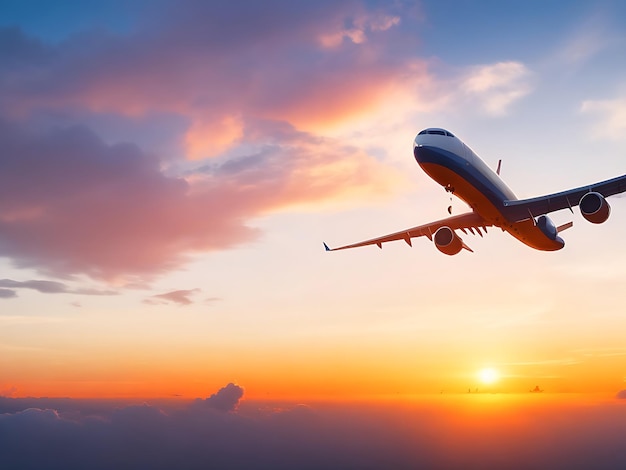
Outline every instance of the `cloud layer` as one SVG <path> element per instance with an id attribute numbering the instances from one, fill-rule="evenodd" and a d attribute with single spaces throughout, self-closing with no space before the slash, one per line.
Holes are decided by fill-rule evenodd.
<path id="1" fill-rule="evenodd" d="M 0 449 L 4 464 L 13 469 L 39 468 L 68 470 L 81 468 L 158 469 L 181 467 L 189 469 L 212 468 L 237 469 L 243 468 L 306 469 L 332 468 L 395 469 L 426 468 L 595 468 L 599 469 L 622 468 L 626 462 L 622 438 L 626 430 L 625 409 L 622 403 L 579 403 L 567 400 L 551 400 L 542 395 L 520 405 L 512 397 L 500 397 L 499 404 L 461 397 L 401 404 L 319 404 L 313 407 L 303 405 L 249 404 L 235 412 L 220 411 L 221 406 L 198 406 L 198 401 L 187 406 L 174 402 L 159 405 L 61 399 L 0 399 Z M 239 389 L 231 384 L 202 403 L 208 405 L 213 397 L 229 395 Z"/>

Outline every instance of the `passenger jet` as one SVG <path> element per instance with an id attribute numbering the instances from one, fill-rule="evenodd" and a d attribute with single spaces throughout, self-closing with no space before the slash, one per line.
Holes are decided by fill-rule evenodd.
<path id="1" fill-rule="evenodd" d="M 500 177 L 500 163 L 494 173 L 474 152 L 459 139 L 445 129 L 429 128 L 418 133 L 413 144 L 413 154 L 419 166 L 448 192 L 457 196 L 470 206 L 471 211 L 361 242 L 331 249 L 324 243 L 327 252 L 375 244 L 381 249 L 384 242 L 403 240 L 412 247 L 412 238 L 425 236 L 433 242 L 438 250 L 448 255 L 458 254 L 462 249 L 471 250 L 457 233 L 457 229 L 465 234 L 477 232 L 481 237 L 488 227 L 497 227 L 509 233 L 523 243 L 538 250 L 555 251 L 564 247 L 564 242 L 558 233 L 573 226 L 572 221 L 557 227 L 547 215 L 552 212 L 579 206 L 582 216 L 591 223 L 598 224 L 605 222 L 611 213 L 606 197 L 626 191 L 626 175 L 575 189 L 533 198 L 519 200 Z"/>

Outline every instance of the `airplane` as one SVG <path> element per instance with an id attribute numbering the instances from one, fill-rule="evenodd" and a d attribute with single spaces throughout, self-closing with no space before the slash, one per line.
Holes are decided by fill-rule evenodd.
<path id="1" fill-rule="evenodd" d="M 325 251 L 335 251 L 375 244 L 381 249 L 383 243 L 402 239 L 411 247 L 413 238 L 425 236 L 444 254 L 455 255 L 464 249 L 473 252 L 458 234 L 457 230 L 482 236 L 488 227 L 498 227 L 528 246 L 538 250 L 553 251 L 562 249 L 566 243 L 558 234 L 574 225 L 572 221 L 556 227 L 547 214 L 567 208 L 573 213 L 573 206 L 579 206 L 582 216 L 591 223 L 598 224 L 605 222 L 610 214 L 610 206 L 605 198 L 626 191 L 626 175 L 586 186 L 534 198 L 519 200 L 500 177 L 501 160 L 495 172 L 487 166 L 483 160 L 458 138 L 447 130 L 439 128 L 427 128 L 418 133 L 413 143 L 414 158 L 425 173 L 451 193 L 470 205 L 471 211 L 361 242 L 335 248 L 331 248 L 324 242 Z"/>

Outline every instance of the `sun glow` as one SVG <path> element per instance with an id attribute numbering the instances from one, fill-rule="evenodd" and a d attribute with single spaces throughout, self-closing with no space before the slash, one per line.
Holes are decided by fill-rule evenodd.
<path id="1" fill-rule="evenodd" d="M 498 381 L 499 377 L 498 371 L 492 368 L 484 368 L 479 371 L 478 376 L 480 380 L 483 384 L 489 385 L 493 384 Z"/>

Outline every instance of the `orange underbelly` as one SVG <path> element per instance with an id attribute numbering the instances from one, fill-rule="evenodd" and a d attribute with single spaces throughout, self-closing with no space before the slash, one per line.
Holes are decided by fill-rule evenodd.
<path id="1" fill-rule="evenodd" d="M 442 186 L 451 188 L 454 194 L 464 201 L 487 222 L 506 231 L 523 243 L 533 248 L 544 251 L 555 251 L 563 248 L 563 243 L 559 240 L 553 240 L 547 237 L 535 224 L 531 218 L 527 220 L 511 223 L 506 220 L 496 205 L 483 193 L 458 174 L 444 166 L 432 163 L 419 163 L 422 168 L 428 175 Z"/>

